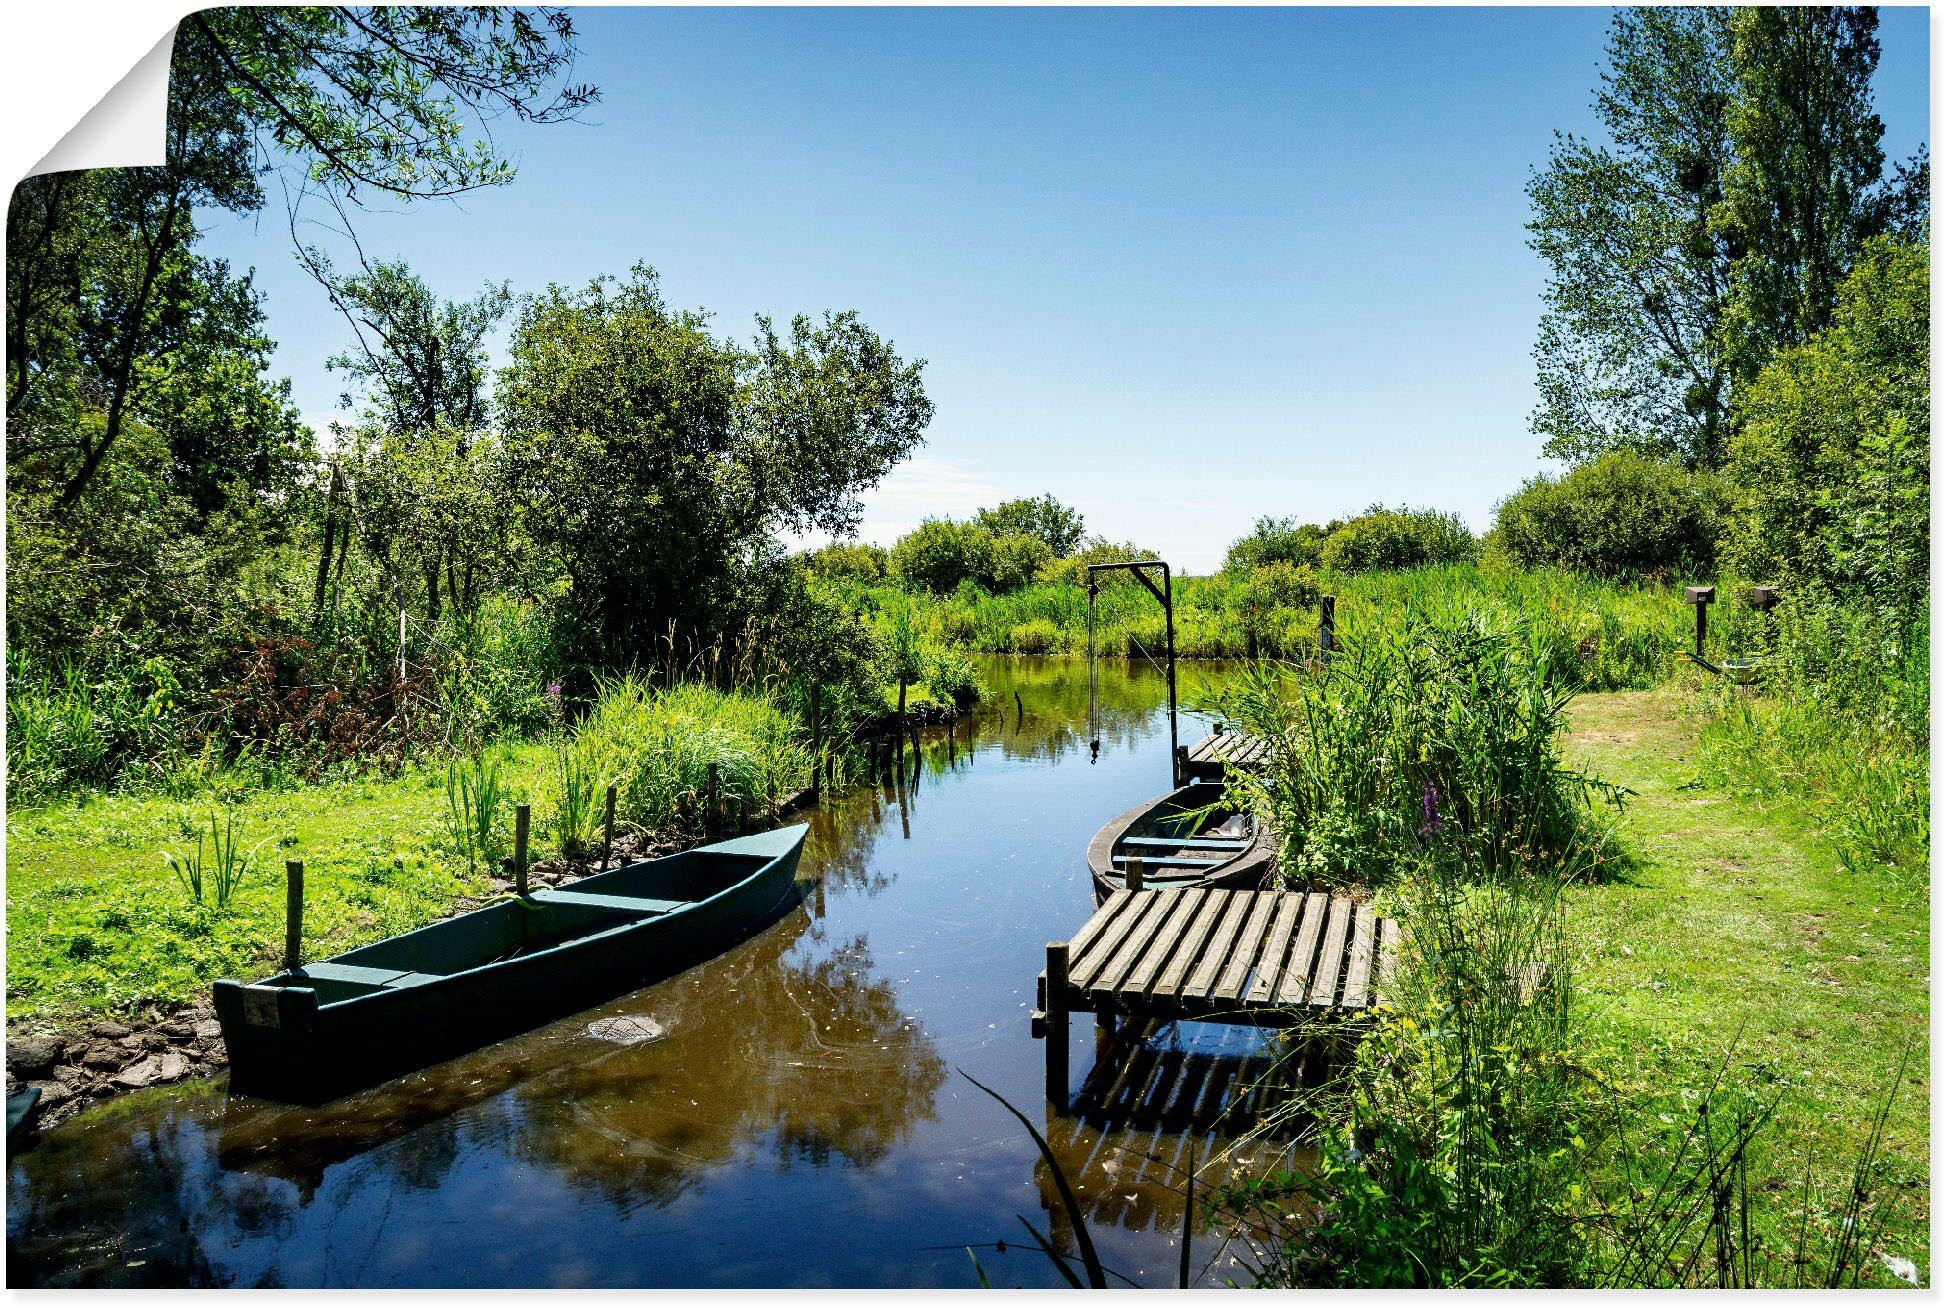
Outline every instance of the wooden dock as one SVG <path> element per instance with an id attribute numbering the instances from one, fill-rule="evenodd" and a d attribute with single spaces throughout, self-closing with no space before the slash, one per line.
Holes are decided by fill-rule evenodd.
<path id="1" fill-rule="evenodd" d="M 1259 739 L 1241 732 L 1218 730 L 1185 750 L 1181 761 L 1182 780 L 1224 780 L 1230 770 L 1253 770 L 1265 764 L 1268 756 L 1267 746 Z"/>
<path id="2" fill-rule="evenodd" d="M 1046 970 L 1040 974 L 1033 1033 L 1046 1038 L 1048 1100 L 1064 1111 L 1068 1085 L 1068 1016 L 1089 1011 L 1104 1019 L 1193 1020 L 1282 1028 L 1354 1018 L 1377 1004 L 1396 949 L 1399 926 L 1362 903 L 1321 893 L 1187 888 L 1170 890 L 1114 891 L 1070 941 L 1049 943 Z"/>

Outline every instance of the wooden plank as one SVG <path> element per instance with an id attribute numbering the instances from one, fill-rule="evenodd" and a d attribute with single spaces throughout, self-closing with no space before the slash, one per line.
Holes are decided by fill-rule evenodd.
<path id="1" fill-rule="evenodd" d="M 1182 996 L 1204 1000 L 1210 995 L 1214 981 L 1226 963 L 1240 927 L 1254 905 L 1255 894 L 1250 891 L 1227 891 L 1230 895 L 1221 925 L 1211 939 L 1203 957 L 1183 985 Z"/>
<path id="2" fill-rule="evenodd" d="M 1146 997 L 1162 969 L 1175 953 L 1183 939 L 1187 923 L 1194 919 L 1209 891 L 1203 887 L 1178 891 L 1168 895 L 1178 900 L 1162 927 L 1167 937 L 1162 943 L 1149 949 L 1147 954 L 1121 984 L 1120 991 L 1130 998 Z"/>
<path id="3" fill-rule="evenodd" d="M 1253 970 L 1267 930 L 1277 911 L 1281 893 L 1261 892 L 1231 952 L 1229 961 L 1214 983 L 1212 994 L 1213 1000 L 1239 1006 L 1243 1001 L 1243 990 Z"/>
<path id="4" fill-rule="evenodd" d="M 1184 849 L 1182 848 L 1240 851 L 1250 846 L 1250 841 L 1243 839 L 1232 839 L 1203 836 L 1195 836 L 1183 838 L 1168 838 L 1148 836 L 1125 836 L 1119 841 L 1126 846 Z"/>
<path id="5" fill-rule="evenodd" d="M 1269 935 L 1255 979 L 1246 998 L 1253 1005 L 1266 1005 L 1273 997 L 1277 981 L 1281 976 L 1288 955 L 1290 939 L 1302 911 L 1303 895 L 1296 893 L 1278 893 L 1277 914 Z"/>
<path id="6" fill-rule="evenodd" d="M 1349 964 L 1344 984 L 1342 1004 L 1345 1008 L 1360 1009 L 1369 1005 L 1368 986 L 1373 957 L 1375 936 L 1375 912 L 1367 902 L 1357 910 L 1350 951 Z"/>
<path id="7" fill-rule="evenodd" d="M 1171 895 L 1150 892 L 1145 894 L 1162 900 L 1155 906 L 1145 911 L 1138 924 L 1129 931 L 1116 955 L 1096 976 L 1092 988 L 1097 991 L 1118 992 L 1127 976 L 1156 942 L 1163 925 L 1177 905 L 1167 900 Z"/>
<path id="8" fill-rule="evenodd" d="M 1303 920 L 1274 999 L 1276 1005 L 1288 1006 L 1304 1002 L 1309 993 L 1309 977 L 1314 968 L 1315 954 L 1321 939 L 1327 913 L 1328 895 L 1310 892 L 1305 899 Z"/>
<path id="9" fill-rule="evenodd" d="M 1329 922 L 1319 954 L 1309 1001 L 1312 1007 L 1330 1007 L 1338 1002 L 1338 988 L 1344 966 L 1344 953 L 1354 904 L 1346 898 L 1334 898 L 1331 902 Z"/>
<path id="10" fill-rule="evenodd" d="M 1154 999 L 1171 1001 L 1179 997 L 1183 983 L 1210 932 L 1218 924 L 1221 908 L 1228 902 L 1227 891 L 1202 890 L 1203 896 L 1193 919 L 1185 926 L 1182 941 L 1174 956 L 1151 987 L 1150 994 Z"/>
<path id="11" fill-rule="evenodd" d="M 1077 964 L 1108 924 L 1131 905 L 1132 893 L 1116 892 L 1111 894 L 1107 902 L 1101 905 L 1068 943 L 1071 960 Z"/>
<path id="12" fill-rule="evenodd" d="M 1075 966 L 1072 976 L 1073 986 L 1084 989 L 1092 986 L 1095 977 L 1115 955 L 1130 929 L 1137 925 L 1142 914 L 1153 906 L 1154 894 L 1121 891 L 1114 896 L 1125 899 L 1127 904 L 1103 931 L 1088 952 L 1086 958 Z"/>

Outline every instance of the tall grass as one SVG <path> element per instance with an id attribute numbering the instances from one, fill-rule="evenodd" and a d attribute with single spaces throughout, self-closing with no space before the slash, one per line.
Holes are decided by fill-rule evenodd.
<path id="1" fill-rule="evenodd" d="M 1471 865 L 1490 875 L 1513 875 L 1537 863 L 1566 878 L 1596 871 L 1605 841 L 1594 809 L 1618 805 L 1622 791 L 1562 762 L 1558 745 L 1572 691 L 1559 685 L 1547 639 L 1523 624 L 1481 613 L 1407 609 L 1390 623 L 1364 627 L 1328 664 L 1254 664 L 1216 699 L 1223 711 L 1269 746 L 1266 767 L 1234 780 L 1243 798 L 1271 821 L 1281 842 L 1282 864 L 1288 882 L 1316 887 L 1386 884 L 1415 862 L 1434 837 L 1459 840 Z"/>
<path id="2" fill-rule="evenodd" d="M 709 766 L 717 768 L 718 799 L 723 817 L 733 825 L 754 817 L 809 783 L 812 759 L 798 718 L 768 692 L 757 690 L 722 691 L 694 683 L 658 688 L 641 676 L 629 675 L 603 681 L 570 746 L 588 775 L 615 777 L 618 821 L 649 832 L 688 831 L 702 827 Z"/>
<path id="3" fill-rule="evenodd" d="M 14 649 L 7 658 L 6 737 L 6 790 L 9 803 L 35 803 L 81 787 L 102 788 L 159 784 L 192 756 L 195 735 L 180 703 L 180 685 L 167 661 L 155 657 L 131 667 L 86 668 L 72 663 L 56 668 L 41 667 Z"/>
<path id="4" fill-rule="evenodd" d="M 253 868 L 257 854 L 271 840 L 268 836 L 249 849 L 239 851 L 236 841 L 233 815 L 226 816 L 220 828 L 215 813 L 209 815 L 207 849 L 202 829 L 198 826 L 194 848 L 164 851 L 163 861 L 175 875 L 192 902 L 199 906 L 209 905 L 219 912 L 227 910 L 237 890 Z M 206 893 L 213 894 L 213 903 L 206 898 Z"/>
<path id="5" fill-rule="evenodd" d="M 453 845 L 465 855 L 470 870 L 492 872 L 497 868 L 504 845 L 504 811 L 509 805 L 499 761 L 483 752 L 450 761 L 445 772 L 446 818 Z"/>

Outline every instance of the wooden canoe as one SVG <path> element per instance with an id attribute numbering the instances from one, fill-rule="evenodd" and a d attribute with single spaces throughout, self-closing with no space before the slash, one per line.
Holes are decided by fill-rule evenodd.
<path id="1" fill-rule="evenodd" d="M 546 888 L 249 984 L 218 980 L 213 995 L 229 1058 L 232 1092 L 314 1105 L 510 1036 L 677 973 L 728 948 L 784 915 L 799 899 L 796 871 L 807 826 L 795 825 L 624 866 L 555 888 Z"/>
<path id="2" fill-rule="evenodd" d="M 1256 818 L 1228 804 L 1222 783 L 1199 781 L 1147 801 L 1118 816 L 1094 837 L 1087 853 L 1098 898 L 1125 886 L 1125 863 L 1132 857 L 1142 858 L 1144 885 L 1157 889 L 1186 887 L 1257 888 L 1276 864 L 1274 842 Z"/>

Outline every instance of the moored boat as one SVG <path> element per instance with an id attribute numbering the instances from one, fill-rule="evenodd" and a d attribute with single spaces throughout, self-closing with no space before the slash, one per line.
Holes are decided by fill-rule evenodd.
<path id="1" fill-rule="evenodd" d="M 1189 887 L 1257 888 L 1276 862 L 1273 841 L 1260 821 L 1229 803 L 1222 783 L 1194 782 L 1134 807 L 1103 827 L 1089 845 L 1088 861 L 1098 897 L 1126 886 L 1127 863 L 1136 857 L 1141 861 L 1144 886 L 1157 889 Z"/>
<path id="2" fill-rule="evenodd" d="M 9 1152 L 30 1136 L 37 1116 L 43 1090 L 36 1086 L 30 1085 L 7 1094 L 6 1108 L 6 1145 Z"/>
<path id="3" fill-rule="evenodd" d="M 218 980 L 214 995 L 236 1093 L 316 1104 L 512 1035 L 677 973 L 732 946 L 785 914 L 799 899 L 796 871 L 807 826 L 795 825 L 629 865 L 496 904 L 249 984 Z"/>

